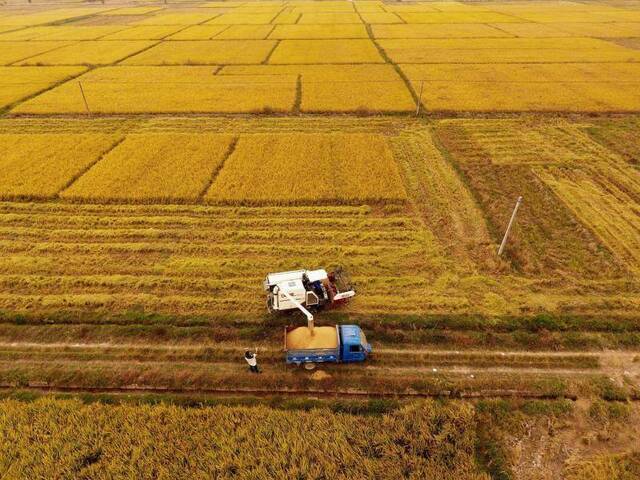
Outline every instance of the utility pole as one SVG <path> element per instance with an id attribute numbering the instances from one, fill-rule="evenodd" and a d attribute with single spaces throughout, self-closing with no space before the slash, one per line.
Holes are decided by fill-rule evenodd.
<path id="1" fill-rule="evenodd" d="M 506 245 L 508 237 L 516 216 L 518 210 L 522 202 L 522 196 L 519 196 L 517 200 L 516 204 L 511 217 L 500 246 L 498 252 L 498 257 L 502 254 Z"/>
<path id="2" fill-rule="evenodd" d="M 82 97 L 86 111 L 88 115 L 91 115 L 91 111 L 90 111 L 86 97 L 83 89 L 82 84 L 79 80 L 78 83 Z"/>
<path id="3" fill-rule="evenodd" d="M 421 81 L 420 91 L 418 100 L 417 105 L 416 111 L 416 115 L 417 117 L 420 113 L 424 85 L 424 81 Z"/>

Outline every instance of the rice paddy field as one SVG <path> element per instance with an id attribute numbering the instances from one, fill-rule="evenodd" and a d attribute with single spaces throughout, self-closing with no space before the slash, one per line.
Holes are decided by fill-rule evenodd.
<path id="1" fill-rule="evenodd" d="M 0 478 L 312 478 L 601 479 L 638 478 L 640 371 L 640 5 L 637 0 L 581 1 L 556 0 L 468 1 L 299 0 L 124 2 L 109 0 L 100 3 L 9 0 L 0 4 Z M 338 267 L 346 269 L 358 293 L 347 305 L 316 314 L 316 325 L 359 324 L 375 350 L 365 364 L 329 365 L 313 372 L 284 365 L 282 328 L 305 322 L 301 314 L 271 315 L 266 310 L 262 281 L 269 272 Z M 262 377 L 247 373 L 242 354 L 258 346 Z M 523 199 L 503 254 L 496 254 L 517 199 Z"/>

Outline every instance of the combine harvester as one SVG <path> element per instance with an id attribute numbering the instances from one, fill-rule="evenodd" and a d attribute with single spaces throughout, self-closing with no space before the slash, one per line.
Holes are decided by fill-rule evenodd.
<path id="1" fill-rule="evenodd" d="M 285 327 L 284 336 L 284 346 L 287 364 L 303 365 L 308 369 L 313 369 L 317 363 L 363 362 L 373 350 L 359 326 L 355 325 L 315 326 L 313 315 L 310 310 L 317 311 L 324 308 L 337 306 L 346 302 L 356 294 L 346 279 L 341 269 L 328 273 L 323 269 L 317 270 L 301 270 L 268 274 L 264 282 L 264 287 L 267 292 L 267 307 L 270 313 L 299 309 L 307 317 L 307 326 L 293 326 Z"/>

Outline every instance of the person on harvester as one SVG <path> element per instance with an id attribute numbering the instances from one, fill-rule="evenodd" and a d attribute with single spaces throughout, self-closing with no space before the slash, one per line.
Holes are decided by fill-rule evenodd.
<path id="1" fill-rule="evenodd" d="M 254 373 L 260 373 L 257 362 L 257 347 L 255 353 L 250 352 L 252 351 L 246 350 L 244 356 L 244 357 L 246 361 L 249 366 L 249 370 Z"/>

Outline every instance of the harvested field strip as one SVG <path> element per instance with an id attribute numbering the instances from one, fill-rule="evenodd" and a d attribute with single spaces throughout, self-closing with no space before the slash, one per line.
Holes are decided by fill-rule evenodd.
<path id="1" fill-rule="evenodd" d="M 536 173 L 549 185 L 583 223 L 591 228 L 598 237 L 615 255 L 619 257 L 636 273 L 640 273 L 640 203 L 618 187 L 606 173 L 606 168 L 601 172 L 595 172 L 593 168 L 580 169 L 569 167 L 542 167 L 536 169 Z M 629 176 L 640 177 L 636 171 L 629 169 Z M 640 194 L 640 188 L 633 193 Z"/>
<path id="2" fill-rule="evenodd" d="M 614 156 L 611 152 L 592 140 L 583 132 L 581 124 L 573 124 L 563 120 L 543 122 L 532 122 L 508 119 L 509 120 L 479 120 L 443 121 L 443 125 L 451 124 L 462 127 L 469 137 L 469 141 L 480 147 L 474 151 L 470 150 L 465 156 L 464 161 L 485 164 L 488 157 L 493 165 L 521 164 L 533 165 L 564 164 L 588 165 L 597 160 Z"/>
<path id="3" fill-rule="evenodd" d="M 603 120 L 587 127 L 586 130 L 591 137 L 608 148 L 618 153 L 627 161 L 638 168 L 640 165 L 640 142 L 636 141 L 640 130 L 640 121 L 634 117 L 625 119 L 613 121 Z"/>
<path id="4" fill-rule="evenodd" d="M 181 237 L 188 238 L 191 234 L 197 239 L 202 229 L 205 234 L 211 229 L 232 231 L 245 229 L 261 232 L 270 230 L 270 219 L 279 230 L 293 227 L 298 231 L 312 231 L 317 234 L 317 229 L 338 225 L 346 232 L 350 231 L 364 233 L 361 229 L 370 229 L 383 233 L 404 232 L 416 227 L 415 220 L 405 217 L 366 217 L 350 221 L 344 218 L 332 223 L 330 219 L 325 217 L 308 217 L 301 219 L 299 224 L 285 217 L 265 218 L 242 217 L 237 219 L 215 218 L 210 220 L 200 217 L 172 217 L 168 214 L 146 220 L 140 217 L 117 216 L 101 218 L 93 215 L 58 219 L 55 215 L 37 214 L 33 220 L 22 214 L 1 214 L 0 225 L 15 229 L 19 233 L 21 228 L 50 228 L 52 232 L 41 232 L 46 235 L 53 234 L 58 231 L 80 229 L 85 231 L 85 235 L 89 235 L 97 228 L 97 235 L 106 236 L 105 232 L 100 232 L 101 228 L 111 232 L 115 239 L 121 230 L 125 234 L 132 230 L 147 231 L 151 238 L 163 236 L 163 232 L 174 232 Z M 191 232 L 178 230 L 187 227 L 197 227 L 199 231 Z M 40 220 L 41 224 L 36 223 Z"/>
<path id="5" fill-rule="evenodd" d="M 422 215 L 423 220 L 437 237 L 443 247 L 453 252 L 456 257 L 474 261 L 476 265 L 490 265 L 492 256 L 488 251 L 493 245 L 482 212 L 454 169 L 437 149 L 427 130 L 413 133 L 404 133 L 393 139 L 392 144 L 396 158 L 404 175 L 404 180 L 413 204 Z"/>
<path id="6" fill-rule="evenodd" d="M 94 117 L 90 119 L 81 117 L 0 118 L 0 133 L 179 133 L 191 133 L 195 130 L 204 133 L 240 134 L 245 133 L 324 133 L 334 132 L 347 133 L 376 133 L 394 136 L 417 122 L 413 119 L 385 116 L 368 117 L 365 121 L 349 116 L 314 116 L 299 118 L 288 116 L 241 117 L 225 116 L 212 117 L 208 116 L 175 116 L 158 116 L 141 118 L 124 116 L 114 118 Z M 211 70 L 206 67 L 191 67 L 190 75 L 211 75 Z M 181 74 L 178 70 L 186 67 L 163 67 L 163 71 L 175 70 L 178 79 Z M 141 82 L 144 78 L 143 70 L 139 73 Z"/>
<path id="7" fill-rule="evenodd" d="M 82 205 L 62 203 L 30 203 L 0 202 L 0 213 L 21 215 L 30 214 L 56 215 L 67 218 L 84 217 L 109 218 L 125 217 L 131 219 L 149 218 L 151 222 L 156 221 L 163 221 L 161 217 L 172 217 L 187 222 L 208 219 L 215 221 L 223 214 L 225 218 L 250 219 L 255 218 L 259 220 L 265 218 L 289 215 L 299 218 L 331 218 L 341 214 L 349 218 L 358 218 L 362 220 L 369 218 L 384 218 L 384 215 L 368 206 L 306 206 L 270 207 L 223 207 L 199 205 L 90 205 Z"/>
<path id="8" fill-rule="evenodd" d="M 467 121 L 459 122 L 451 121 L 439 125 L 436 130 L 439 142 L 447 149 L 487 216 L 490 229 L 496 241 L 505 227 L 516 199 L 521 195 L 525 198 L 526 207 L 522 209 L 510 240 L 513 250 L 507 248 L 508 255 L 516 268 L 528 274 L 554 271 L 559 272 L 573 271 L 581 275 L 592 277 L 620 276 L 621 266 L 608 250 L 604 249 L 591 232 L 581 225 L 570 210 L 558 205 L 557 198 L 552 190 L 534 174 L 530 166 L 520 163 L 500 164 L 504 154 L 492 152 L 491 142 L 479 140 L 473 132 L 475 123 Z M 527 144 L 520 141 L 512 141 L 499 148 L 513 151 L 508 156 L 517 157 L 516 152 L 527 154 Z M 584 136 L 579 136 L 566 143 L 558 142 L 563 148 L 575 151 L 573 144 L 581 145 Z M 528 136 L 526 124 L 522 124 L 520 138 Z M 535 143 L 531 143 L 533 153 Z"/>
<path id="9" fill-rule="evenodd" d="M 420 289 L 426 286 L 419 270 L 429 264 L 429 277 L 437 271 L 439 262 L 436 245 L 404 211 L 398 215 L 383 215 L 365 207 L 290 207 L 279 209 L 194 207 L 193 211 L 177 206 L 143 206 L 137 211 L 129 206 L 102 206 L 35 204 L 29 206 L 4 203 L 0 208 L 0 244 L 5 255 L 0 261 L 0 283 L 4 296 L 0 302 L 2 308 L 21 310 L 31 304 L 46 308 L 90 308 L 100 304 L 127 309 L 138 303 L 146 308 L 197 311 L 262 311 L 261 302 L 248 304 L 240 299 L 258 295 L 262 276 L 273 269 L 287 270 L 305 265 L 324 265 L 341 264 L 348 268 L 356 282 L 363 281 L 363 291 L 377 291 L 371 302 L 361 304 L 367 309 L 394 291 L 386 286 L 400 270 L 413 273 L 405 294 L 409 301 L 421 296 Z M 340 241 L 336 245 L 335 228 L 341 229 Z M 376 278 L 375 282 L 366 279 L 370 274 Z M 310 243 L 316 245 L 312 251 L 307 248 Z M 23 295 L 27 288 L 33 295 Z M 54 260 L 64 257 L 65 263 Z"/>

